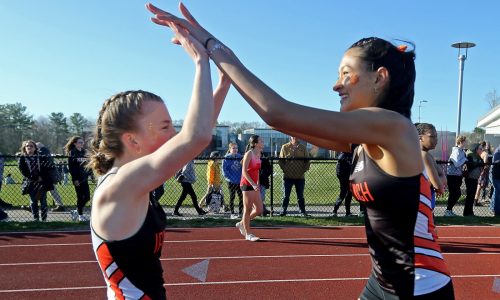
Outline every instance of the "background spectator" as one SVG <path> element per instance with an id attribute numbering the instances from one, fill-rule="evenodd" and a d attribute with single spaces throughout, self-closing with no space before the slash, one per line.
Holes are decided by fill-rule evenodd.
<path id="1" fill-rule="evenodd" d="M 481 157 L 484 163 L 480 176 L 478 180 L 478 184 L 475 197 L 474 198 L 474 206 L 483 206 L 483 202 L 480 199 L 484 200 L 486 196 L 486 191 L 489 183 L 489 179 L 490 167 L 492 159 L 492 155 L 491 146 L 489 142 L 483 141 L 479 144 L 482 146 L 483 150 L 481 154 Z"/>
<path id="2" fill-rule="evenodd" d="M 50 166 L 49 171 L 49 176 L 52 181 L 54 188 L 50 192 L 57 206 L 51 210 L 57 212 L 61 212 L 66 210 L 64 206 L 60 195 L 57 190 L 56 185 L 60 180 L 59 173 L 55 164 L 52 156 L 49 149 L 41 142 L 37 142 L 36 145 L 38 149 L 40 155 L 46 157 L 47 161 Z"/>
<path id="3" fill-rule="evenodd" d="M 284 196 L 282 202 L 282 211 L 280 216 L 286 216 L 292 187 L 295 186 L 300 212 L 303 216 L 307 217 L 310 216 L 306 213 L 304 196 L 305 180 L 305 174 L 309 169 L 310 165 L 310 161 L 304 158 L 309 158 L 309 153 L 308 153 L 305 145 L 301 144 L 298 138 L 291 136 L 290 138 L 290 142 L 281 146 L 279 165 L 283 171 L 284 177 L 283 182 Z"/>
<path id="4" fill-rule="evenodd" d="M 22 153 L 18 165 L 21 172 L 24 177 L 22 189 L 22 194 L 28 194 L 30 197 L 31 212 L 35 221 L 39 221 L 40 217 L 39 212 L 38 200 L 40 202 L 41 216 L 42 221 L 46 221 L 48 211 L 46 197 L 48 191 L 53 189 L 53 185 L 52 180 L 48 177 L 50 164 L 47 157 L 40 156 L 35 142 L 31 140 L 27 140 L 22 143 L 21 151 Z"/>
<path id="5" fill-rule="evenodd" d="M 344 200 L 345 200 L 346 217 L 351 215 L 350 207 L 351 205 L 352 195 L 351 191 L 349 187 L 349 178 L 351 169 L 352 161 L 352 152 L 340 152 L 336 168 L 336 175 L 339 181 L 340 187 L 340 192 L 338 197 L 335 203 L 333 211 L 333 216 L 337 216 L 338 209 Z"/>
<path id="6" fill-rule="evenodd" d="M 476 193 L 478 182 L 484 163 L 481 157 L 483 150 L 480 144 L 475 143 L 471 145 L 471 149 L 466 152 L 467 160 L 467 172 L 464 177 L 465 177 L 466 191 L 466 196 L 464 209 L 463 216 L 473 216 L 473 210 L 474 198 Z"/>
<path id="7" fill-rule="evenodd" d="M 447 203 L 447 207 L 444 213 L 444 216 L 457 216 L 453 212 L 453 208 L 459 199 L 461 195 L 462 176 L 463 174 L 462 169 L 467 160 L 465 152 L 465 148 L 467 143 L 465 136 L 458 136 L 456 140 L 456 146 L 453 147 L 452 150 L 447 168 L 447 180 L 449 193 Z"/>
<path id="8" fill-rule="evenodd" d="M 196 175 L 194 167 L 194 163 L 192 160 L 186 164 L 183 168 L 179 170 L 175 176 L 175 179 L 181 184 L 182 188 L 182 192 L 175 206 L 173 214 L 177 216 L 183 216 L 179 213 L 179 209 L 188 194 L 190 196 L 194 207 L 199 215 L 203 215 L 207 213 L 199 207 L 197 200 L 197 196 L 194 190 L 192 185 L 196 180 Z"/>
<path id="9" fill-rule="evenodd" d="M 87 167 L 87 158 L 86 151 L 84 148 L 84 141 L 82 137 L 76 136 L 70 138 L 65 147 L 68 157 L 68 163 L 69 171 L 71 175 L 77 197 L 77 210 L 70 212 L 74 221 L 88 221 L 88 218 L 83 215 L 83 209 L 88 201 L 90 200 L 90 190 L 88 182 L 90 171 Z"/>
<path id="10" fill-rule="evenodd" d="M 241 217 L 243 208 L 242 196 L 243 198 L 242 192 L 240 188 L 240 183 L 242 171 L 242 167 L 241 162 L 243 157 L 238 151 L 238 147 L 237 143 L 231 142 L 228 149 L 227 153 L 224 157 L 222 164 L 223 175 L 228 184 L 229 194 L 230 192 L 229 203 L 229 207 L 232 215 L 234 212 L 234 200 L 237 193 L 239 200 L 238 209 L 238 213 Z"/>
<path id="11" fill-rule="evenodd" d="M 263 206 L 263 215 L 266 216 L 271 212 L 267 209 L 265 204 L 266 192 L 270 187 L 270 177 L 273 173 L 273 169 L 271 164 L 269 158 L 264 155 L 264 152 L 261 153 L 261 167 L 259 171 L 260 194 Z"/>
<path id="12" fill-rule="evenodd" d="M 220 162 L 219 160 L 221 156 L 219 151 L 211 151 L 207 165 L 207 191 L 199 203 L 200 208 L 205 203 L 207 198 L 212 191 L 222 194 L 221 185 L 221 179 Z M 230 209 L 224 206 L 225 211 L 228 211 Z"/>

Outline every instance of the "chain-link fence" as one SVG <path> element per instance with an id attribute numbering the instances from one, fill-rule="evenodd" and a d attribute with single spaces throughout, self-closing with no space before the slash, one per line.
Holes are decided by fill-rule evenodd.
<path id="1" fill-rule="evenodd" d="M 336 175 L 337 159 L 311 159 L 309 168 L 304 176 L 304 199 L 305 211 L 312 216 L 323 217 L 332 216 L 333 208 L 340 191 L 339 181 Z M 33 221 L 34 217 L 32 204 L 33 194 L 22 194 L 23 186 L 27 185 L 19 167 L 19 157 L 11 156 L 4 156 L 4 167 L 2 185 L 0 195 L 1 200 L 0 206 L 8 215 L 8 221 Z M 39 172 L 45 174 L 43 170 L 43 164 L 52 164 L 57 173 L 51 175 L 57 182 L 54 186 L 54 190 L 47 193 L 46 199 L 47 205 L 47 214 L 46 221 L 70 221 L 75 219 L 72 213 L 76 208 L 77 197 L 72 179 L 67 166 L 68 158 L 64 156 L 56 156 L 49 159 L 41 159 Z M 159 201 L 169 217 L 199 217 L 200 210 L 196 209 L 189 194 L 180 206 L 178 201 L 182 193 L 182 185 L 173 178 L 164 183 L 165 193 L 160 197 Z M 269 188 L 265 193 L 264 203 L 270 213 L 278 214 L 283 212 L 284 184 L 284 173 L 279 164 L 280 159 L 271 157 L 269 160 L 271 164 L 271 170 L 269 178 Z M 236 217 L 239 212 L 239 198 L 238 185 L 227 183 L 222 174 L 222 162 L 218 161 L 221 165 L 221 190 L 225 207 L 216 212 L 210 211 L 205 215 L 224 218 Z M 196 175 L 196 180 L 192 185 L 197 201 L 203 210 L 209 210 L 203 199 L 207 192 L 207 158 L 199 158 L 194 161 L 194 168 Z M 491 183 L 480 195 L 480 203 L 474 206 L 474 215 L 479 216 L 494 216 L 488 206 L 491 198 Z M 291 191 L 288 206 L 286 210 L 288 216 L 301 215 L 303 210 L 299 207 L 295 184 Z M 448 194 L 446 193 L 436 198 L 435 216 L 442 216 L 446 209 Z M 462 215 L 464 207 L 465 192 L 465 184 L 462 184 L 462 196 L 454 208 L 454 212 L 458 215 Z M 351 210 L 352 215 L 358 215 L 360 211 L 359 203 L 352 199 Z M 96 183 L 93 178 L 89 176 L 90 195 L 92 196 Z M 337 212 L 339 216 L 344 216 L 346 212 L 344 203 Z M 90 213 L 90 202 L 85 205 L 84 213 L 87 217 Z M 231 188 L 234 192 L 233 212 L 230 204 Z M 174 215 L 175 205 L 179 205 L 178 214 Z M 38 168 L 37 163 L 33 163 L 29 168 Z M 43 214 L 42 204 L 39 202 L 39 211 Z M 35 199 L 40 200 L 40 196 L 35 194 Z"/>

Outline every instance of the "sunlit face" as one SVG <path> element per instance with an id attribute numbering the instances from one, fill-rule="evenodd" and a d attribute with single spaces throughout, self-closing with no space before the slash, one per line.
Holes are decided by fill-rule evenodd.
<path id="1" fill-rule="evenodd" d="M 260 151 L 262 151 L 264 147 L 264 142 L 262 138 L 263 137 L 259 137 L 258 139 L 258 143 L 256 145 L 255 143 L 255 148 Z"/>
<path id="2" fill-rule="evenodd" d="M 231 155 L 232 154 L 237 154 L 238 152 L 238 146 L 236 145 L 231 145 L 229 149 Z"/>
<path id="3" fill-rule="evenodd" d="M 483 149 L 480 145 L 477 149 L 477 151 L 476 151 L 478 155 L 481 155 L 482 151 L 483 153 Z"/>
<path id="4" fill-rule="evenodd" d="M 82 139 L 77 139 L 74 143 L 75 148 L 80 151 L 83 149 L 84 145 L 84 140 Z"/>
<path id="5" fill-rule="evenodd" d="M 422 147 L 428 150 L 431 150 L 435 148 L 437 144 L 438 140 L 437 138 L 437 134 L 436 130 L 432 130 L 428 132 L 427 132 L 422 135 L 420 135 L 420 140 Z"/>
<path id="6" fill-rule="evenodd" d="M 294 137 L 290 137 L 290 140 L 293 145 L 295 145 L 299 143 L 300 141 L 298 138 Z"/>
<path id="7" fill-rule="evenodd" d="M 28 155 L 33 155 L 35 153 L 36 149 L 36 145 L 33 143 L 29 142 L 24 145 L 25 154 L 26 153 Z"/>
<path id="8" fill-rule="evenodd" d="M 155 101 L 145 101 L 142 106 L 142 112 L 140 117 L 138 118 L 139 126 L 138 143 L 140 141 L 141 155 L 147 155 L 157 150 L 162 145 L 174 136 L 176 132 L 172 123 L 172 120 L 164 103 Z"/>
<path id="9" fill-rule="evenodd" d="M 362 60 L 359 57 L 359 48 L 353 48 L 346 51 L 341 61 L 339 68 L 339 73 L 338 78 L 333 88 L 334 91 L 339 93 L 341 106 L 340 111 L 350 111 L 361 108 L 375 106 L 377 94 L 376 95 L 374 83 L 377 75 L 377 72 L 368 71 Z"/>

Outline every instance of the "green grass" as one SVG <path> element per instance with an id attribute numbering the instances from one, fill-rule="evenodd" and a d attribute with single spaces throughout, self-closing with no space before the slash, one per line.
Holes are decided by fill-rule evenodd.
<path id="1" fill-rule="evenodd" d="M 365 225 L 362 218 L 354 217 L 347 218 L 343 217 L 318 218 L 288 217 L 261 217 L 251 222 L 252 226 L 273 227 L 314 226 L 312 227 L 331 226 Z M 89 223 L 61 222 L 0 222 L 0 232 L 44 231 L 52 231 L 89 230 Z M 180 219 L 167 218 L 167 228 L 193 228 L 216 227 L 234 227 L 236 220 L 218 218 L 188 219 L 184 220 Z M 500 217 L 436 217 L 435 221 L 438 226 L 457 225 L 469 225 L 500 226 Z"/>

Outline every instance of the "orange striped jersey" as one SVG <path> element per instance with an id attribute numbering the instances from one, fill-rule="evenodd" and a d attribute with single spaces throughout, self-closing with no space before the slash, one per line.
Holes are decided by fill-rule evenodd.
<path id="1" fill-rule="evenodd" d="M 422 174 L 410 177 L 398 177 L 392 176 L 383 171 L 362 149 L 354 158 L 350 178 L 350 187 L 353 194 L 358 201 L 366 207 L 365 221 L 367 238 L 372 262 L 372 273 L 383 289 L 404 299 L 433 292 L 443 287 L 451 280 L 449 271 L 445 263 L 438 244 L 432 216 L 430 188 L 429 182 Z"/>
<path id="2" fill-rule="evenodd" d="M 166 299 L 163 276 L 163 271 L 160 260 L 161 252 L 164 239 L 164 231 L 166 223 L 166 216 L 162 207 L 150 199 L 149 207 L 143 224 L 136 234 L 126 239 L 117 241 L 107 241 L 97 235 L 91 225 L 91 232 L 93 248 L 100 268 L 103 274 L 107 287 L 107 299 Z"/>

